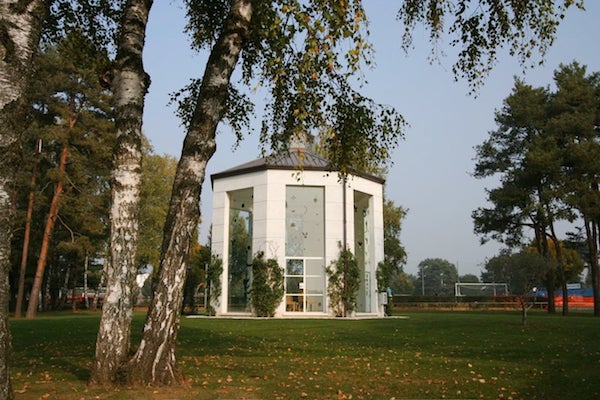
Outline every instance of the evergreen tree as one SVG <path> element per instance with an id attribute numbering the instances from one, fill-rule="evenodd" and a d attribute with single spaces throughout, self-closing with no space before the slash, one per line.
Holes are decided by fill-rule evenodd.
<path id="1" fill-rule="evenodd" d="M 554 136 L 561 147 L 562 184 L 561 188 L 566 204 L 576 210 L 583 223 L 583 230 L 585 234 L 589 259 L 594 301 L 594 316 L 600 316 L 600 275 L 597 255 L 600 242 L 598 234 L 600 226 L 600 193 L 599 189 L 600 169 L 600 144 L 598 140 L 600 132 L 600 72 L 588 74 L 585 66 L 574 62 L 567 65 L 561 65 L 554 75 L 557 88 L 551 103 L 551 117 L 548 123 L 548 131 Z"/>
<path id="2" fill-rule="evenodd" d="M 60 253 L 77 257 L 69 266 L 55 266 L 56 270 L 69 271 L 72 276 L 79 275 L 81 284 L 85 257 L 95 258 L 105 248 L 107 229 L 105 218 L 108 199 L 108 179 L 112 141 L 111 96 L 99 86 L 98 76 L 107 63 L 107 55 L 78 32 L 72 32 L 56 45 L 48 47 L 36 59 L 37 71 L 30 88 L 31 111 L 28 118 L 29 126 L 26 132 L 30 143 L 40 140 L 43 145 L 42 160 L 40 168 L 38 207 L 38 219 L 46 221 L 39 249 L 40 253 L 27 312 L 28 319 L 35 316 L 47 261 L 51 258 L 61 261 Z M 49 257 L 52 251 L 58 251 L 54 257 Z"/>
<path id="3" fill-rule="evenodd" d="M 342 317 L 351 316 L 356 309 L 357 300 L 357 296 L 360 284 L 360 269 L 356 259 L 350 250 L 343 248 L 340 243 L 340 254 L 338 258 L 332 262 L 326 269 L 328 280 L 327 292 L 331 306 L 337 316 Z"/>
<path id="4" fill-rule="evenodd" d="M 493 238 L 516 248 L 524 239 L 524 228 L 533 229 L 535 247 L 540 255 L 548 259 L 554 258 L 557 262 L 547 272 L 546 283 L 549 299 L 549 312 L 554 312 L 554 284 L 559 281 L 563 295 L 563 315 L 568 312 L 567 282 L 569 271 L 555 227 L 557 221 L 574 221 L 577 212 L 583 221 L 588 243 L 588 254 L 597 254 L 598 238 L 597 233 L 600 198 L 598 186 L 600 148 L 597 142 L 600 95 L 598 74 L 586 75 L 585 67 L 574 64 L 559 67 L 555 74 L 556 92 L 543 88 L 534 88 L 517 81 L 513 92 L 505 101 L 505 107 L 497 115 L 498 130 L 490 133 L 490 138 L 477 148 L 478 158 L 475 170 L 475 177 L 484 177 L 499 174 L 502 184 L 489 192 L 490 208 L 480 208 L 473 213 L 475 231 L 483 236 L 483 240 Z M 598 261 L 596 257 L 589 257 L 594 289 L 595 314 L 600 315 L 598 280 Z"/>
<path id="5" fill-rule="evenodd" d="M 499 127 L 496 131 L 490 132 L 490 138 L 476 148 L 477 154 L 477 162 L 475 168 L 475 177 L 480 178 L 497 175 L 501 177 L 501 186 L 488 191 L 488 199 L 493 206 L 486 208 L 480 208 L 472 213 L 475 224 L 475 232 L 481 234 L 483 242 L 491 237 L 513 247 L 522 245 L 525 228 L 531 228 L 534 233 L 536 250 L 542 257 L 551 258 L 547 239 L 552 233 L 556 220 L 571 218 L 571 212 L 557 200 L 560 165 L 559 150 L 546 130 L 550 94 L 543 88 L 534 88 L 516 79 L 514 90 L 504 102 L 504 107 L 496 115 L 496 121 Z M 549 295 L 549 312 L 554 312 L 554 289 L 557 269 L 548 269 L 546 284 Z"/>

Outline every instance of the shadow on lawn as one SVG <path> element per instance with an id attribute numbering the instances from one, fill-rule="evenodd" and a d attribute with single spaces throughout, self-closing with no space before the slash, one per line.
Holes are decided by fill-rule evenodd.
<path id="1" fill-rule="evenodd" d="M 280 384 L 285 384 L 321 397 L 329 387 L 339 385 L 345 392 L 355 387 L 379 395 L 383 384 L 391 397 L 419 398 L 419 389 L 428 390 L 444 381 L 444 387 L 429 395 L 452 395 L 461 390 L 462 396 L 492 398 L 502 395 L 518 398 L 556 399 L 561 398 L 600 398 L 600 383 L 596 378 L 600 349 L 597 339 L 598 320 L 590 318 L 564 318 L 533 314 L 529 327 L 521 328 L 519 313 L 411 313 L 409 320 L 394 319 L 366 320 L 240 320 L 209 318 L 192 319 L 182 318 L 178 340 L 177 357 L 184 372 L 191 379 L 196 390 L 219 390 L 224 387 L 251 385 L 268 393 L 279 392 L 290 395 Z M 40 380 L 48 372 L 55 381 L 86 383 L 90 375 L 99 315 L 64 317 L 11 321 L 14 352 L 14 370 L 21 373 L 20 383 Z M 137 315 L 132 328 L 132 348 L 138 345 L 144 317 Z M 469 390 L 480 385 L 479 381 L 486 381 L 481 392 Z M 318 382 L 321 392 L 310 392 Z M 408 385 L 417 389 L 406 392 Z"/>

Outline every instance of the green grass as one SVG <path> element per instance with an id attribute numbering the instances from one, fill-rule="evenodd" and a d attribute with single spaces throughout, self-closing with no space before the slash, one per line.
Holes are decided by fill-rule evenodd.
<path id="1" fill-rule="evenodd" d="M 13 385 L 18 399 L 301 399 L 415 399 L 428 398 L 493 399 L 600 399 L 600 334 L 600 320 L 587 315 L 563 317 L 531 312 L 528 327 L 521 327 L 519 313 L 410 312 L 407 319 L 351 320 L 243 320 L 204 318 L 182 319 L 179 339 L 178 358 L 188 383 L 177 387 L 137 388 L 120 387 L 108 389 L 87 386 L 99 318 L 99 314 L 88 313 L 43 315 L 35 320 L 12 320 L 11 327 L 13 338 Z M 141 332 L 142 314 L 136 316 L 134 332 Z"/>

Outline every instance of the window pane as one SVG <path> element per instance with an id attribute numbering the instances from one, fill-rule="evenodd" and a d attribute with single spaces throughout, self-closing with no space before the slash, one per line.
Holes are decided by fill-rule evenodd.
<path id="1" fill-rule="evenodd" d="M 298 312 L 303 310 L 303 300 L 302 296 L 292 295 L 287 295 L 286 298 L 286 311 L 290 312 Z"/>
<path id="2" fill-rule="evenodd" d="M 286 275 L 297 275 L 302 276 L 304 272 L 303 271 L 303 260 L 295 259 L 287 260 L 287 262 Z"/>
<path id="3" fill-rule="evenodd" d="M 286 293 L 289 294 L 298 294 L 303 292 L 303 278 L 301 277 L 287 277 L 286 280 Z"/>
<path id="4" fill-rule="evenodd" d="M 323 256 L 324 250 L 324 187 L 288 186 L 286 189 L 286 256 Z"/>
<path id="5" fill-rule="evenodd" d="M 322 312 L 323 310 L 323 296 L 307 296 L 307 311 L 312 312 Z"/>
<path id="6" fill-rule="evenodd" d="M 306 265 L 306 275 L 311 276 L 324 276 L 324 269 L 323 262 L 320 258 L 319 260 L 307 260 L 305 261 Z"/>
<path id="7" fill-rule="evenodd" d="M 322 294 L 324 291 L 324 281 L 322 277 L 307 277 L 306 280 L 306 293 L 313 294 Z"/>

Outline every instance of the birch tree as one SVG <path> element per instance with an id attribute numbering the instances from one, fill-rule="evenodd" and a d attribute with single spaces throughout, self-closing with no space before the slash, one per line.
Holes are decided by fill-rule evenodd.
<path id="1" fill-rule="evenodd" d="M 125 5 L 121 25 L 121 35 L 119 39 L 115 67 L 105 75 L 105 81 L 113 90 L 115 107 L 116 141 L 113 157 L 113 167 L 111 188 L 110 233 L 109 253 L 105 264 L 106 290 L 101 319 L 96 345 L 96 350 L 90 382 L 97 384 L 110 384 L 116 381 L 119 369 L 127 360 L 129 356 L 131 325 L 135 296 L 134 286 L 137 269 L 136 256 L 139 228 L 140 193 L 141 189 L 142 123 L 144 100 L 150 81 L 143 68 L 142 53 L 144 47 L 146 26 L 153 0 L 128 0 Z"/>
<path id="2" fill-rule="evenodd" d="M 365 16 L 359 2 L 287 1 L 265 2 L 237 1 L 188 1 L 198 40 L 197 44 L 211 47 L 211 56 L 188 122 L 188 132 L 180 162 L 163 245 L 161 268 L 172 280 L 166 280 L 174 290 L 159 286 L 155 305 L 166 305 L 169 313 L 178 309 L 175 303 L 182 304 L 178 294 L 185 274 L 184 260 L 189 248 L 192 227 L 200 219 L 192 204 L 198 200 L 206 163 L 214 151 L 214 135 L 218 122 L 237 108 L 230 102 L 237 98 L 229 83 L 242 48 L 248 56 L 243 63 L 244 79 L 254 79 L 253 68 L 262 69 L 262 83 L 270 84 L 274 102 L 269 106 L 267 114 L 273 125 L 264 124 L 263 140 L 275 148 L 284 147 L 290 134 L 324 124 L 332 128 L 329 143 L 335 155 L 334 166 L 343 171 L 349 160 L 356 159 L 353 150 L 385 159 L 396 142 L 403 121 L 391 110 L 381 108 L 350 87 L 347 77 L 359 70 L 361 60 L 368 60 L 369 49 L 364 40 Z M 566 1 L 556 8 L 544 1 L 505 4 L 496 0 L 483 0 L 472 10 L 468 1 L 432 1 L 425 2 L 404 1 L 401 15 L 407 24 L 404 44 L 410 44 L 410 31 L 416 22 L 425 22 L 430 28 L 435 41 L 446 28 L 443 23 L 447 15 L 455 17 L 449 31 L 459 36 L 453 43 L 466 45 L 454 70 L 458 76 L 463 75 L 472 82 L 478 82 L 495 59 L 495 48 L 509 42 L 513 52 L 527 59 L 531 46 L 544 50 L 552 41 L 558 18 L 573 1 Z M 137 238 L 136 216 L 139 197 L 139 178 L 135 178 L 139 164 L 134 135 L 129 157 L 117 161 L 115 171 L 116 192 L 128 193 L 126 197 L 113 196 L 113 210 L 119 209 L 126 222 L 113 225 L 113 232 L 119 231 L 118 226 L 128 226 L 113 237 L 112 246 L 119 251 L 128 246 L 117 237 L 129 239 L 133 249 Z M 120 52 L 124 59 L 134 60 L 135 67 L 117 62 L 114 78 L 107 76 L 116 89 L 131 71 L 138 83 L 134 96 L 142 102 L 133 102 L 133 115 L 129 114 L 120 121 L 139 121 L 146 87 L 139 55 L 143 46 L 143 32 L 151 2 L 129 1 L 126 10 L 141 11 L 141 18 L 125 17 L 122 25 L 123 38 L 134 35 L 133 52 Z M 130 293 L 132 261 L 111 252 L 107 268 L 108 276 L 115 264 L 122 268 L 114 273 L 125 285 L 115 285 L 112 299 L 124 307 L 115 307 L 113 316 L 104 319 L 97 342 L 102 343 L 111 339 L 127 348 L 131 301 L 127 299 Z M 148 346 L 152 326 L 159 318 L 150 313 L 140 349 L 155 348 L 149 355 L 166 355 L 168 362 L 153 360 L 152 380 L 156 380 L 156 370 L 167 382 L 173 378 L 174 354 L 173 350 L 179 322 L 169 316 L 166 330 L 156 332 L 158 346 Z M 104 337 L 102 333 L 110 326 L 109 318 L 119 322 L 116 336 Z M 350 42 L 349 50 L 340 52 L 339 44 L 347 38 Z M 341 59 L 348 63 L 345 71 L 341 73 Z M 183 223 L 181 218 L 190 216 L 189 223 Z M 113 211 L 113 221 L 117 221 L 117 214 Z M 256 18 L 250 18 L 255 10 Z"/>
<path id="3" fill-rule="evenodd" d="M 99 45 L 118 48 L 114 68 L 106 71 L 101 78 L 106 87 L 110 87 L 114 94 L 116 133 L 116 142 L 113 162 L 112 207 L 110 212 L 111 230 L 110 250 L 105 268 L 107 279 L 107 290 L 98 337 L 97 353 L 92 370 L 92 383 L 113 383 L 118 368 L 129 354 L 130 326 L 133 308 L 133 290 L 136 268 L 135 258 L 137 242 L 141 163 L 141 124 L 144 99 L 149 83 L 149 78 L 143 70 L 142 57 L 148 13 L 152 4 L 152 0 L 116 0 L 112 1 L 98 0 L 56 0 L 45 2 L 46 7 L 51 5 L 50 11 L 51 18 L 44 19 L 40 14 L 38 24 L 46 23 L 47 41 L 51 42 L 73 30 L 80 31 Z M 115 21 L 121 14 L 119 40 L 113 45 Z M 28 2 L 17 2 L 21 5 Z"/>
<path id="4" fill-rule="evenodd" d="M 415 27 L 420 24 L 424 25 L 429 32 L 429 39 L 435 45 L 448 38 L 450 46 L 458 48 L 458 57 L 452 69 L 455 79 L 465 79 L 475 92 L 489 74 L 495 65 L 502 50 L 506 51 L 518 60 L 523 67 L 531 67 L 542 61 L 547 51 L 553 44 L 558 26 L 565 17 L 567 10 L 571 7 L 584 8 L 584 0 L 536 0 L 516 1 L 494 0 L 404 0 L 398 16 L 404 23 L 403 47 L 408 50 L 413 46 L 412 33 Z M 433 45 L 431 52 L 431 59 L 440 58 L 439 46 Z"/>
<path id="5" fill-rule="evenodd" d="M 9 362 L 10 358 L 10 333 L 8 323 L 8 314 L 10 254 L 12 234 L 12 225 L 14 217 L 13 190 L 16 148 L 19 144 L 19 130 L 17 125 L 19 110 L 22 105 L 22 99 L 30 73 L 30 62 L 38 44 L 44 18 L 50 1 L 38 0 L 17 1 L 3 0 L 0 3 L 0 224 L 4 227 L 0 234 L 0 398 L 12 398 L 13 394 L 10 382 Z"/>
<path id="6" fill-rule="evenodd" d="M 200 216 L 198 202 L 207 162 L 216 150 L 215 130 L 224 113 L 230 79 L 249 31 L 249 26 L 254 4 L 250 1 L 239 0 L 231 2 L 231 8 L 223 25 L 221 36 L 217 39 L 207 65 L 194 112 L 190 121 L 181 156 L 177 167 L 170 205 L 166 221 L 159 268 L 154 294 L 148 313 L 141 342 L 131 362 L 130 372 L 134 381 L 158 384 L 171 384 L 181 379 L 177 369 L 175 351 L 186 271 L 185 262 L 191 246 L 191 240 L 197 227 Z"/>
<path id="7" fill-rule="evenodd" d="M 242 62 L 244 79 L 269 85 L 273 100 L 266 113 L 271 124 L 264 124 L 262 139 L 275 148 L 285 147 L 288 137 L 296 132 L 323 125 L 332 127 L 329 142 L 336 168 L 343 169 L 357 147 L 362 155 L 386 158 L 398 138 L 403 122 L 398 115 L 362 96 L 348 84 L 349 77 L 360 69 L 360 62 L 369 60 L 369 47 L 366 41 L 366 17 L 359 1 L 340 2 L 310 1 L 188 1 L 192 31 L 197 45 L 211 48 L 211 56 L 189 113 L 188 132 L 180 161 L 163 242 L 160 271 L 164 271 L 146 326 L 142 343 L 133 363 L 153 367 L 143 369 L 147 381 L 170 382 L 175 375 L 174 346 L 178 328 L 177 310 L 185 274 L 185 257 L 190 247 L 191 232 L 199 220 L 198 201 L 206 163 L 214 151 L 216 126 L 220 120 L 236 116 L 236 92 L 230 84 L 231 76 L 243 49 L 246 56 Z M 136 219 L 139 200 L 139 134 L 143 97 L 148 85 L 141 61 L 147 13 L 153 2 L 129 0 L 125 8 L 114 78 L 109 73 L 105 76 L 116 92 L 127 87 L 134 90 L 117 93 L 117 103 L 126 104 L 117 116 L 118 130 L 134 133 L 118 135 L 117 154 L 115 164 L 112 222 L 113 239 L 106 273 L 114 279 L 112 303 L 103 316 L 98 339 L 98 344 L 113 341 L 112 352 L 98 353 L 93 376 L 95 381 L 111 381 L 115 376 L 112 372 L 104 375 L 98 371 L 115 370 L 129 346 L 132 274 L 135 263 L 135 250 L 138 229 Z M 472 6 L 469 1 L 403 1 L 401 17 L 406 24 L 405 45 L 410 46 L 410 32 L 416 23 L 424 23 L 431 28 L 431 38 L 436 41 L 444 31 L 458 36 L 453 44 L 465 44 L 454 72 L 477 84 L 495 59 L 497 47 L 508 43 L 513 53 L 528 59 L 530 48 L 538 48 L 543 52 L 552 42 L 557 24 L 566 8 L 574 3 L 570 0 L 551 2 L 541 0 L 505 3 L 499 0 L 482 0 Z M 11 128 L 6 116 L 13 115 L 27 75 L 29 58 L 35 47 L 43 17 L 36 13 L 50 2 L 33 0 L 14 1 L 1 2 L 0 29 L 0 82 L 1 154 L 6 156 L 17 141 L 16 130 Z M 0 220 L 9 226 L 12 219 L 10 192 L 10 160 L 3 157 L 0 182 Z M 10 233 L 0 238 L 0 285 L 7 285 Z M 99 2 L 70 16 L 75 25 L 111 2 Z M 153 314 L 160 305 L 169 311 L 165 330 L 157 330 L 152 341 L 152 329 L 162 315 Z M 145 351 L 151 363 L 141 362 L 139 355 Z M 93 23 L 80 25 L 93 30 L 101 26 Z M 447 18 L 452 20 L 448 28 L 444 23 Z M 103 354 L 112 354 L 102 362 Z M 340 43 L 348 45 L 343 51 Z"/>
<path id="8" fill-rule="evenodd" d="M 292 135 L 320 127 L 328 127 L 327 146 L 333 168 L 346 173 L 357 156 L 386 159 L 400 137 L 404 122 L 399 114 L 363 96 L 350 85 L 360 68 L 369 63 L 372 52 L 366 38 L 368 32 L 365 14 L 360 1 L 334 2 L 316 0 L 304 2 L 289 0 L 262 2 L 248 0 L 214 1 L 187 0 L 189 30 L 197 47 L 209 49 L 210 55 L 202 77 L 189 87 L 191 95 L 182 104 L 187 132 L 177 170 L 167 219 L 154 295 L 147 317 L 140 345 L 131 362 L 130 370 L 133 381 L 155 384 L 167 384 L 179 381 L 175 352 L 187 257 L 200 216 L 198 203 L 207 163 L 216 150 L 216 127 L 223 118 L 239 122 L 240 98 L 230 79 L 237 64 L 241 63 L 243 84 L 254 83 L 268 88 L 272 100 L 266 107 L 261 140 L 275 150 L 285 149 L 287 141 Z M 410 45 L 410 32 L 416 23 L 424 22 L 431 30 L 434 41 L 446 31 L 445 16 L 455 18 L 448 31 L 459 36 L 453 43 L 465 45 L 454 72 L 477 84 L 494 60 L 497 48 L 508 43 L 515 54 L 527 60 L 530 48 L 538 48 L 543 52 L 552 41 L 560 14 L 573 1 L 558 2 L 557 9 L 543 1 L 533 1 L 529 4 L 484 0 L 470 8 L 470 1 L 404 1 L 400 14 L 407 26 L 405 44 Z"/>
<path id="9" fill-rule="evenodd" d="M 367 48 L 363 36 L 364 13 L 359 1 L 347 3 L 311 1 L 304 4 L 291 1 L 260 2 L 245 0 L 234 0 L 227 3 L 219 1 L 210 2 L 188 1 L 188 12 L 192 21 L 189 27 L 197 46 L 210 47 L 210 55 L 202 78 L 191 91 L 197 95 L 190 103 L 194 106 L 186 116 L 187 133 L 176 174 L 163 242 L 161 259 L 153 299 L 150 306 L 140 345 L 132 360 L 131 372 L 133 381 L 156 384 L 170 384 L 179 380 L 175 352 L 186 270 L 186 260 L 200 217 L 198 201 L 207 163 L 216 149 L 215 135 L 218 123 L 226 117 L 239 121 L 240 116 L 233 113 L 237 109 L 232 102 L 237 98 L 230 79 L 243 51 L 242 68 L 245 82 L 250 83 L 254 78 L 270 86 L 273 101 L 268 108 L 267 115 L 270 125 L 264 124 L 263 139 L 280 149 L 292 134 L 312 128 L 325 121 L 325 115 L 330 114 L 329 125 L 341 126 L 353 122 L 346 112 L 359 110 L 365 119 L 373 118 L 362 132 L 338 131 L 340 137 L 355 135 L 384 133 L 371 145 L 379 150 L 394 146 L 403 120 L 393 111 L 376 105 L 349 87 L 345 80 L 357 70 Z M 341 43 L 351 37 L 348 53 L 340 52 Z M 343 73 L 338 54 L 346 57 L 347 67 Z M 381 157 L 382 151 L 371 153 Z"/>

